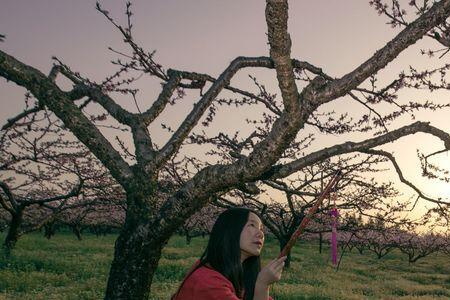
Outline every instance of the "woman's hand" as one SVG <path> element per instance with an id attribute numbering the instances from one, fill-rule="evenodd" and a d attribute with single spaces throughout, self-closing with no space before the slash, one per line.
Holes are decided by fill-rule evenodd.
<path id="1" fill-rule="evenodd" d="M 287 257 L 283 255 L 283 257 L 275 259 L 271 261 L 263 268 L 261 270 L 258 275 L 256 283 L 259 284 L 263 285 L 268 286 L 273 283 L 279 281 L 281 278 L 281 274 Z"/>

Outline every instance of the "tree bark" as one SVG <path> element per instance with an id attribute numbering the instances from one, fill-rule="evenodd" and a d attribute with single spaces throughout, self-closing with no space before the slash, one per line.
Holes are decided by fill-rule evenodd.
<path id="1" fill-rule="evenodd" d="M 43 227 L 44 227 L 44 235 L 47 239 L 51 239 L 52 236 L 55 235 L 56 231 L 56 227 L 54 222 L 48 222 L 50 223 L 46 223 Z"/>
<path id="2" fill-rule="evenodd" d="M 186 245 L 190 245 L 192 238 L 192 237 L 189 232 L 188 230 L 185 231 L 186 241 Z"/>
<path id="3" fill-rule="evenodd" d="M 135 300 L 148 299 L 151 285 L 154 274 L 157 268 L 163 246 L 166 244 L 170 236 L 162 237 L 157 228 L 151 228 L 150 223 L 143 218 L 138 224 L 132 224 L 128 218 L 116 242 L 114 257 L 111 267 L 105 297 L 106 300 L 131 299 Z"/>
<path id="4" fill-rule="evenodd" d="M 82 233 L 82 231 L 79 225 L 72 225 L 71 227 L 73 232 L 76 236 L 79 241 L 83 240 L 82 239 L 81 231 Z"/>
<path id="5" fill-rule="evenodd" d="M 23 219 L 23 210 L 17 210 L 15 214 L 12 214 L 12 218 L 8 229 L 8 232 L 3 245 L 5 252 L 5 254 L 9 256 L 11 252 L 11 251 L 15 246 L 17 241 L 18 241 L 20 234 L 20 229 Z"/>

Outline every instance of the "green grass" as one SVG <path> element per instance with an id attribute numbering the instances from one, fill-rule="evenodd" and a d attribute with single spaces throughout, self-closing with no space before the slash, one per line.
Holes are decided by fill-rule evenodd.
<path id="1" fill-rule="evenodd" d="M 292 267 L 284 272 L 282 280 L 273 286 L 271 293 L 276 300 L 303 299 L 450 299 L 450 267 L 449 258 L 441 254 L 434 254 L 410 265 L 401 253 L 394 251 L 380 260 L 368 252 L 361 255 L 355 252 L 345 254 L 338 273 L 331 265 L 327 253 L 318 253 L 316 243 L 299 243 L 294 249 Z M 83 241 L 78 241 L 73 235 L 67 233 L 56 235 L 53 239 L 47 240 L 37 233 L 25 236 L 18 242 L 17 247 L 9 259 L 0 258 L 0 299 L 59 299 L 102 299 L 110 263 L 112 259 L 115 236 L 97 237 L 85 234 Z M 167 299 L 175 291 L 185 272 L 199 256 L 207 240 L 200 238 L 194 239 L 190 246 L 186 246 L 183 237 L 175 236 L 170 241 L 165 249 L 152 286 L 152 299 Z M 278 245 L 269 238 L 262 254 L 264 263 L 278 254 Z"/>

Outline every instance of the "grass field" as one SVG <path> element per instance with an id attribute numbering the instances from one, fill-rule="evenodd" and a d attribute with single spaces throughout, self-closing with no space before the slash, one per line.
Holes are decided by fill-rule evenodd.
<path id="1" fill-rule="evenodd" d="M 299 299 L 450 299 L 450 259 L 442 254 L 435 254 L 420 260 L 415 264 L 409 265 L 405 257 L 400 253 L 395 252 L 379 260 L 368 252 L 361 255 L 356 252 L 345 254 L 339 272 L 331 268 L 327 253 L 319 254 L 315 243 L 299 243 L 294 250 L 291 269 L 284 272 L 282 280 L 273 287 L 271 294 L 276 300 Z M 38 234 L 29 234 L 20 240 L 12 257 L 7 260 L 0 258 L 0 299 L 102 299 L 110 263 L 112 259 L 115 236 L 111 235 L 98 238 L 92 235 L 84 235 L 84 240 L 78 241 L 72 234 L 58 234 L 49 241 Z M 185 245 L 184 238 L 175 235 L 170 241 L 164 252 L 152 286 L 152 299 L 167 299 L 174 292 L 184 273 L 199 256 L 207 240 L 200 238 L 194 239 L 189 247 Z M 268 238 L 262 255 L 264 263 L 277 255 L 278 245 Z"/>

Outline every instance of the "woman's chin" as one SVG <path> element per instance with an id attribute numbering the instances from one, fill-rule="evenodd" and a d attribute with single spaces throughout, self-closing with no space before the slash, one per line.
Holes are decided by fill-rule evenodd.
<path id="1" fill-rule="evenodd" d="M 246 257 L 245 259 L 256 256 L 260 256 L 260 254 L 261 250 L 259 249 L 250 249 L 252 250 L 248 249 L 250 250 L 245 250 L 245 252 L 244 256 Z"/>
<path id="2" fill-rule="evenodd" d="M 261 249 L 255 249 L 257 250 L 253 250 L 250 252 L 252 256 L 259 256 L 261 252 Z"/>

